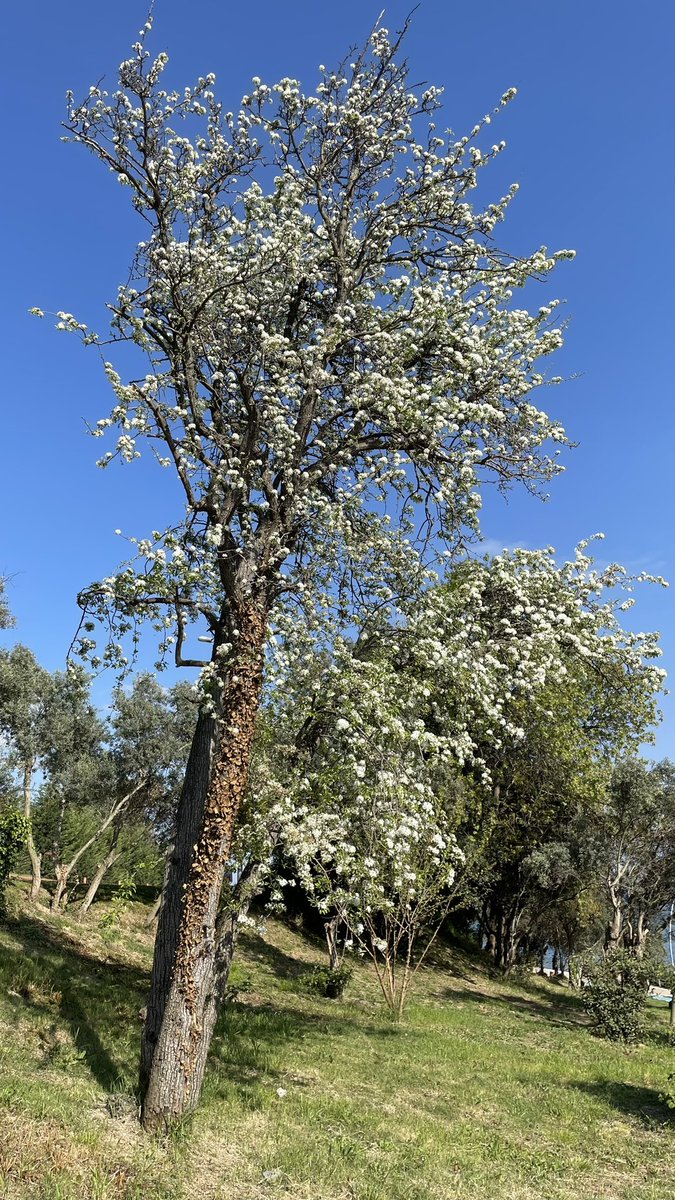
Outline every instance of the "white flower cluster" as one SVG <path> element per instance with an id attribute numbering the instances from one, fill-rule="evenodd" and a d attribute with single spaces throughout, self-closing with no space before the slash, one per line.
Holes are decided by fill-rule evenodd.
<path id="1" fill-rule="evenodd" d="M 256 78 L 236 117 L 217 103 L 211 75 L 179 94 L 160 86 L 167 56 L 149 57 L 144 33 L 120 69 L 120 88 L 111 95 L 96 85 L 82 105 L 69 100 L 68 132 L 102 159 L 126 187 L 150 228 L 136 255 L 133 277 L 113 302 L 113 340 L 129 341 L 143 353 L 140 377 L 126 382 L 112 364 L 105 365 L 116 403 L 93 430 L 97 437 L 117 428 L 117 439 L 99 462 L 134 461 L 149 442 L 161 464 L 173 466 L 187 501 L 184 523 L 165 532 L 163 563 L 156 545 L 138 575 L 153 575 L 148 595 L 184 597 L 187 622 L 257 589 L 270 595 L 304 585 L 310 559 L 328 541 L 347 547 L 346 557 L 373 580 L 402 551 L 399 527 L 418 532 L 421 518 L 450 545 L 465 525 L 477 526 L 482 481 L 488 477 L 535 486 L 559 470 L 556 447 L 565 442 L 563 430 L 529 398 L 545 379 L 536 364 L 561 344 L 553 301 L 532 314 L 512 304 L 516 290 L 548 274 L 567 251 L 512 259 L 495 251 L 490 236 L 516 191 L 482 209 L 469 203 L 480 172 L 502 146 L 482 151 L 475 142 L 513 93 L 458 142 L 438 135 L 430 118 L 440 106 L 440 89 L 412 89 L 385 29 L 378 29 L 354 67 L 341 73 L 324 72 L 313 95 L 289 77 L 270 88 Z M 71 314 L 59 314 L 59 326 L 96 340 Z M 320 586 L 319 608 L 331 591 Z"/>

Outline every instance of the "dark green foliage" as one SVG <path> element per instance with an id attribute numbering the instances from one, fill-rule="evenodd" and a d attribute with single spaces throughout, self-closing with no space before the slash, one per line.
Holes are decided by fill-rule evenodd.
<path id="1" fill-rule="evenodd" d="M 343 963 L 340 967 L 335 968 L 316 966 L 299 977 L 299 981 L 303 990 L 332 999 L 340 999 L 351 979 L 353 974 L 352 968 Z"/>
<path id="2" fill-rule="evenodd" d="M 26 817 L 15 809 L 10 807 L 6 807 L 0 810 L 0 916 L 4 915 L 5 909 L 5 889 L 10 873 L 14 866 L 19 852 L 27 839 L 29 831 L 29 823 Z"/>
<path id="3" fill-rule="evenodd" d="M 587 1012 L 595 1023 L 595 1031 L 601 1036 L 610 1040 L 630 1043 L 639 1040 L 642 1032 L 642 1018 L 646 1003 L 650 971 L 647 963 L 626 951 L 620 951 L 586 969 L 585 976 L 588 981 L 582 992 L 582 1001 Z"/>

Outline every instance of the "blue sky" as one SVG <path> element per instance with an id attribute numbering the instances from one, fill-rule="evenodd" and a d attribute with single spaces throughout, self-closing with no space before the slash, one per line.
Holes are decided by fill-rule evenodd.
<path id="1" fill-rule="evenodd" d="M 570 327 L 555 368 L 569 380 L 544 397 L 578 444 L 546 505 L 515 491 L 507 503 L 492 494 L 486 498 L 483 523 L 488 547 L 554 545 L 567 556 L 579 539 L 602 529 L 601 556 L 675 579 L 672 502 L 675 419 L 673 412 L 673 241 L 669 226 L 675 188 L 672 134 L 675 100 L 672 68 L 675 10 L 664 0 L 636 5 L 620 0 L 548 4 L 533 0 L 487 0 L 474 5 L 422 0 L 406 43 L 413 79 L 445 85 L 444 122 L 461 134 L 494 105 L 509 86 L 520 91 L 499 122 L 509 149 L 489 172 L 496 199 L 514 179 L 522 186 L 499 237 L 507 250 L 575 247 L 577 260 L 560 268 L 549 291 L 564 298 Z M 3 17 L 6 51 L 3 67 L 5 283 L 1 297 L 4 340 L 4 420 L 0 451 L 1 512 L 0 573 L 10 576 L 10 602 L 19 622 L 16 633 L 51 669 L 61 666 L 79 617 L 74 598 L 80 586 L 113 570 L 125 550 L 114 528 L 141 535 L 160 524 L 171 495 L 168 478 L 133 468 L 98 471 L 93 464 L 102 444 L 86 437 L 85 423 L 105 414 L 110 398 L 95 355 L 26 314 L 30 306 L 71 311 L 94 328 L 105 326 L 104 305 L 126 273 L 140 228 L 128 210 L 128 197 L 89 156 L 59 141 L 66 88 L 82 93 L 103 75 L 109 84 L 145 18 L 145 5 L 131 0 L 97 6 L 74 0 L 64 7 L 33 0 L 29 29 L 21 6 L 7 6 Z M 267 81 L 293 74 L 312 86 L 318 62 L 334 63 L 365 36 L 381 10 L 382 0 L 325 4 L 317 0 L 260 0 L 244 7 L 217 0 L 156 0 L 154 46 L 169 51 L 171 79 L 180 85 L 213 69 L 225 106 L 234 107 L 256 73 Z M 662 629 L 666 668 L 675 674 L 675 591 L 644 587 L 631 618 L 637 627 Z M 655 753 L 675 755 L 675 701 L 668 699 Z M 398 28 L 410 4 L 389 3 L 384 23 Z"/>

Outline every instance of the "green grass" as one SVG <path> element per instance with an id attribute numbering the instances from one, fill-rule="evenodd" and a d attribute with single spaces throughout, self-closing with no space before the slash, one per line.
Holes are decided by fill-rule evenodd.
<path id="1" fill-rule="evenodd" d="M 645 1042 L 631 1050 L 605 1043 L 590 1034 L 576 997 L 559 985 L 535 979 L 506 984 L 477 960 L 456 950 L 420 974 L 405 1022 L 397 1027 L 388 1020 L 367 967 L 361 964 L 343 1002 L 303 994 L 297 981 L 310 963 L 321 961 L 321 948 L 273 921 L 264 936 L 245 935 L 233 977 L 240 992 L 226 1007 L 214 1042 L 203 1104 L 197 1115 L 163 1146 L 138 1131 L 133 1093 L 140 1023 L 151 953 L 151 936 L 142 928 L 147 909 L 132 905 L 112 932 L 98 924 L 104 906 L 96 906 L 86 926 L 42 912 L 19 911 L 0 931 L 0 1195 L 11 1200 L 182 1200 L 192 1196 L 215 1200 L 456 1200 L 571 1200 L 580 1196 L 610 1200 L 671 1200 L 675 1197 L 674 1126 L 658 1095 L 674 1066 L 665 1011 L 651 1010 Z"/>

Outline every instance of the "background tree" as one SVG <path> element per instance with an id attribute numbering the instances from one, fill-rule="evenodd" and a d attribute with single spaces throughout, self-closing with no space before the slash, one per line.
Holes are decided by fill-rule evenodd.
<path id="1" fill-rule="evenodd" d="M 10 753 L 10 763 L 20 777 L 22 793 L 23 812 L 27 822 L 26 844 L 30 858 L 32 877 L 30 892 L 31 901 L 37 899 L 41 883 L 41 859 L 34 842 L 31 825 L 34 774 L 45 758 L 48 746 L 45 736 L 47 713 L 49 707 L 52 683 L 49 673 L 39 665 L 31 651 L 21 644 L 10 650 L 0 649 L 0 731 L 6 740 Z"/>
<path id="2" fill-rule="evenodd" d="M 522 949 L 539 945 L 545 918 L 566 914 L 569 946 L 573 928 L 571 907 L 592 878 L 587 828 L 604 803 L 613 754 L 647 735 L 663 673 L 649 661 L 659 654 L 654 636 L 623 632 L 620 623 L 626 590 L 634 585 L 614 567 L 598 573 L 583 546 L 571 561 L 559 568 L 551 551 L 506 553 L 489 561 L 468 561 L 452 569 L 443 585 L 429 588 L 411 604 L 404 624 L 366 623 L 355 641 L 344 634 L 310 660 L 300 645 L 295 666 L 268 700 L 265 725 L 273 744 L 267 774 L 260 773 L 254 810 L 282 823 L 281 843 L 304 890 L 323 914 L 340 923 L 344 934 L 378 957 L 385 996 L 398 1013 L 425 937 L 458 898 L 478 905 L 490 946 L 501 966 L 509 971 Z"/>
<path id="3" fill-rule="evenodd" d="M 68 729 L 74 740 L 67 758 L 67 766 L 49 782 L 52 789 L 55 783 L 70 803 L 72 820 L 68 856 L 57 868 L 57 887 L 51 907 L 58 907 L 65 895 L 67 883 L 76 866 L 91 880 L 82 905 L 81 916 L 88 910 L 107 871 L 122 857 L 142 863 L 145 858 L 149 867 L 156 862 L 166 846 L 195 717 L 195 704 L 190 686 L 179 685 L 167 693 L 150 674 L 136 676 L 130 689 L 116 688 L 107 734 L 93 714 L 95 725 L 70 722 Z M 60 730 L 68 724 L 62 708 Z M 66 739 L 59 743 L 65 750 Z"/>
<path id="4" fill-rule="evenodd" d="M 0 629 L 6 629 L 14 625 L 14 620 L 6 598 L 6 581 L 0 576 Z"/>
<path id="5" fill-rule="evenodd" d="M 595 831 L 600 877 L 604 881 L 608 915 L 605 937 L 605 950 L 609 955 L 622 948 L 642 957 L 645 951 L 650 931 L 675 896 L 675 766 L 666 760 L 651 766 L 639 759 L 618 764 L 613 774 L 606 802 Z"/>
<path id="6" fill-rule="evenodd" d="M 109 772 L 106 768 L 104 744 L 105 728 L 90 699 L 90 679 L 83 669 L 74 665 L 65 672 L 55 672 L 51 679 L 49 702 L 45 710 L 42 729 L 43 747 L 43 782 L 39 793 L 35 827 L 36 841 L 40 844 L 43 862 L 51 860 L 56 882 L 51 908 L 58 908 L 65 891 L 69 874 L 63 860 L 63 843 L 66 814 L 69 808 L 79 808 L 99 800 L 98 792 L 105 793 L 109 784 Z"/>

